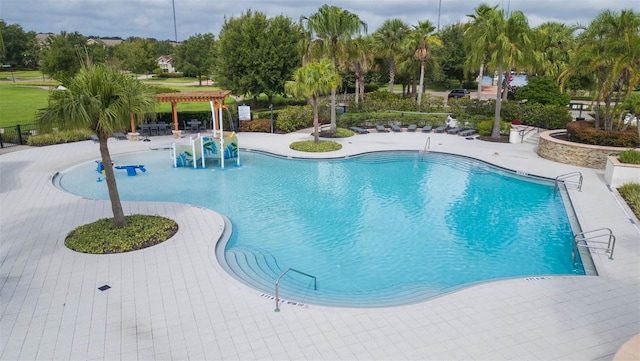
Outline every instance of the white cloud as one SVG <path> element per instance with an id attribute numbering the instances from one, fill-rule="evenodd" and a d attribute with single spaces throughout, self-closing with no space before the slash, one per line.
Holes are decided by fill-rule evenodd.
<path id="1" fill-rule="evenodd" d="M 436 26 L 438 22 L 438 7 L 440 6 L 440 26 L 467 20 L 466 15 L 474 13 L 474 8 L 481 4 L 483 0 L 400 0 L 264 0 L 109 0 L 58 0 L 54 1 L 32 0 L 2 0 L 0 12 L 3 20 L 9 24 L 20 24 L 25 31 L 48 32 L 58 33 L 62 30 L 70 32 L 77 31 L 84 35 L 132 37 L 151 37 L 162 40 L 174 38 L 173 3 L 175 8 L 178 38 L 183 40 L 197 33 L 213 33 L 217 36 L 225 17 L 239 16 L 249 9 L 263 12 L 271 17 L 283 14 L 296 21 L 302 16 L 309 16 L 325 3 L 341 7 L 359 15 L 368 25 L 369 32 L 373 32 L 387 19 L 398 17 L 412 26 L 420 20 L 429 20 Z M 484 2 L 490 5 L 497 5 L 511 11 L 520 9 L 528 17 L 531 27 L 547 21 L 557 21 L 572 25 L 578 23 L 586 24 L 602 11 L 608 8 L 615 11 L 637 8 L 637 0 L 585 0 L 579 1 L 535 0 L 496 0 Z"/>

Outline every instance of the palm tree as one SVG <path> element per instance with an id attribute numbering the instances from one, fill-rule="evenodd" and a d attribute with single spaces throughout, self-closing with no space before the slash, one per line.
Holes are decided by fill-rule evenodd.
<path id="1" fill-rule="evenodd" d="M 496 106 L 494 124 L 491 137 L 500 138 L 500 114 L 503 91 L 507 91 L 506 84 L 503 80 L 503 72 L 514 66 L 530 63 L 533 56 L 533 47 L 529 36 L 530 30 L 526 17 L 521 11 L 513 11 L 507 19 L 503 10 L 493 8 L 484 14 L 484 21 L 477 23 L 472 23 L 465 34 L 469 34 L 472 45 L 470 58 L 476 61 L 487 58 L 487 64 L 497 67 L 498 76 L 498 88 L 496 96 Z"/>
<path id="2" fill-rule="evenodd" d="M 393 92 L 394 83 L 396 74 L 396 58 L 402 51 L 404 42 L 406 37 L 409 33 L 409 28 L 401 19 L 396 18 L 385 21 L 377 31 L 373 33 L 373 41 L 372 46 L 374 51 L 380 56 L 385 58 L 389 69 L 389 92 Z"/>
<path id="3" fill-rule="evenodd" d="M 419 21 L 417 26 L 414 26 L 409 38 L 408 49 L 412 50 L 415 49 L 413 57 L 420 62 L 420 73 L 417 100 L 419 112 L 420 109 L 424 87 L 425 65 L 427 61 L 431 56 L 431 48 L 442 44 L 439 39 L 438 39 L 432 34 L 435 28 L 429 20 L 424 21 Z"/>
<path id="4" fill-rule="evenodd" d="M 534 65 L 534 73 L 538 75 L 545 75 L 557 80 L 562 72 L 568 68 L 571 55 L 574 52 L 576 40 L 572 33 L 578 28 L 555 22 L 546 22 L 533 29 L 534 46 L 536 51 L 541 54 L 540 61 Z"/>
<path id="5" fill-rule="evenodd" d="M 630 10 L 622 10 L 619 15 L 607 9 L 597 17 L 579 37 L 579 45 L 572 58 L 568 69 L 560 75 L 564 84 L 572 75 L 591 75 L 595 77 L 597 86 L 597 91 L 595 99 L 597 106 L 595 126 L 600 129 L 600 116 L 604 114 L 604 130 L 612 130 L 617 106 L 623 98 L 631 92 L 640 82 L 640 14 Z M 604 102 L 604 111 L 600 106 L 600 102 Z"/>
<path id="6" fill-rule="evenodd" d="M 156 100 L 154 91 L 149 87 L 143 85 L 137 80 L 103 64 L 84 66 L 76 76 L 65 82 L 66 90 L 55 90 L 50 93 L 48 108 L 44 109 L 40 115 L 39 120 L 43 126 L 73 129 L 90 129 L 97 135 L 98 139 L 102 163 L 104 167 L 107 185 L 113 213 L 115 227 L 121 228 L 127 225 L 122 208 L 112 166 L 106 166 L 112 164 L 107 142 L 108 138 L 115 132 L 126 129 L 130 121 L 140 121 L 145 114 L 155 110 Z"/>
<path id="7" fill-rule="evenodd" d="M 359 37 L 351 41 L 348 47 L 348 61 L 346 65 L 351 72 L 353 70 L 355 82 L 355 104 L 357 108 L 358 106 L 360 98 L 364 98 L 365 78 L 366 74 L 368 73 L 373 61 L 373 55 L 370 49 L 370 36 L 366 37 Z"/>
<path id="8" fill-rule="evenodd" d="M 298 97 L 306 97 L 311 98 L 313 108 L 314 142 L 319 143 L 319 135 L 318 106 L 317 101 L 319 96 L 328 92 L 334 92 L 341 84 L 342 80 L 333 62 L 326 58 L 318 62 L 311 62 L 296 70 L 293 76 L 293 81 L 286 83 L 287 91 Z"/>
<path id="9" fill-rule="evenodd" d="M 482 89 L 482 79 L 484 75 L 484 68 L 486 61 L 486 50 L 482 47 L 484 44 L 477 43 L 476 39 L 473 39 L 474 35 L 487 31 L 488 20 L 491 13 L 497 9 L 497 5 L 493 7 L 483 3 L 475 9 L 475 14 L 468 14 L 467 17 L 471 17 L 472 21 L 464 32 L 470 48 L 475 49 L 475 51 L 470 51 L 465 62 L 466 68 L 470 70 L 472 68 L 479 65 L 478 87 L 477 96 L 479 100 Z"/>
<path id="10" fill-rule="evenodd" d="M 347 53 L 346 46 L 354 35 L 358 35 L 362 31 L 366 32 L 368 26 L 355 14 L 336 6 L 331 6 L 326 4 L 319 8 L 317 12 L 308 17 L 302 17 L 301 20 L 306 24 L 305 28 L 308 34 L 313 37 L 312 41 L 308 42 L 307 54 L 312 59 L 318 59 L 324 57 L 328 57 L 332 62 L 335 68 L 338 68 L 339 60 Z M 336 89 L 331 90 L 331 131 L 336 131 Z"/>

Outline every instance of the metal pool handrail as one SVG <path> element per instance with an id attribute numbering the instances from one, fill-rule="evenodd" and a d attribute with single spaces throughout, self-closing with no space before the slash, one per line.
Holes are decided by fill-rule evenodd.
<path id="1" fill-rule="evenodd" d="M 311 278 L 314 280 L 314 290 L 317 290 L 317 281 L 315 276 L 302 272 L 292 268 L 289 268 L 280 274 L 275 283 L 275 299 L 276 307 L 273 311 L 278 312 L 280 311 L 279 306 L 279 284 L 280 280 L 287 272 L 292 271 Z"/>
<path id="2" fill-rule="evenodd" d="M 574 243 L 576 247 L 582 247 L 590 249 L 603 250 L 607 253 L 609 253 L 609 259 L 613 259 L 613 255 L 615 244 L 616 238 L 611 229 L 607 228 L 601 228 L 593 230 L 581 232 L 574 235 Z M 606 240 L 595 240 L 598 238 L 604 238 L 602 237 L 609 238 Z M 601 246 L 593 245 L 593 243 L 598 244 L 607 245 L 605 246 Z"/>
<path id="3" fill-rule="evenodd" d="M 572 178 L 576 178 L 574 177 L 578 176 L 578 181 L 571 181 L 570 183 L 577 185 L 578 190 L 581 191 L 583 179 L 583 176 L 581 172 L 575 171 L 577 172 L 573 172 L 560 175 L 555 178 L 555 181 L 554 192 L 558 189 L 558 184 L 561 180 L 565 185 L 570 182 L 568 181 Z"/>

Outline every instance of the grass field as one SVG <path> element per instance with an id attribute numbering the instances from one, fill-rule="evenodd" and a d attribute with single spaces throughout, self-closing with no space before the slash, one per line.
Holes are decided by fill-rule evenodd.
<path id="1" fill-rule="evenodd" d="M 38 110 L 46 107 L 47 105 L 49 90 L 43 87 L 27 86 L 9 81 L 0 81 L 0 127 L 6 127 L 21 124 L 27 124 L 35 122 L 35 118 Z"/>
<path id="2" fill-rule="evenodd" d="M 50 89 L 54 89 L 59 83 L 45 77 L 38 71 L 16 71 L 12 74 L 8 71 L 1 71 L 0 76 L 0 127 L 7 127 L 19 124 L 29 124 L 35 122 L 38 110 L 46 107 Z M 164 86 L 184 92 L 195 92 L 220 90 L 220 88 L 212 86 L 206 86 L 204 81 L 203 86 L 189 85 L 198 81 L 194 78 L 185 78 L 181 79 L 171 79 L 145 80 L 146 84 Z M 210 103 L 180 103 L 177 111 L 210 111 Z M 170 103 L 159 103 L 157 112 L 171 112 L 171 107 Z M 231 104 L 235 103 L 234 98 L 227 98 L 226 103 Z"/>

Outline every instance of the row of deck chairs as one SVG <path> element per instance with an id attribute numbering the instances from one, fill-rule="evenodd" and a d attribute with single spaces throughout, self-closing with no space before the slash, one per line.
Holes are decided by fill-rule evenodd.
<path id="1" fill-rule="evenodd" d="M 476 133 L 476 129 L 466 129 L 458 127 L 448 128 L 450 127 L 444 126 L 436 127 L 435 129 L 430 125 L 425 125 L 422 129 L 422 133 L 427 133 L 431 132 L 438 133 L 457 134 L 461 136 L 468 136 L 472 135 Z M 360 127 L 354 126 L 348 128 L 358 134 L 365 134 L 369 133 L 369 131 Z M 377 124 L 375 128 L 377 132 L 390 132 L 387 128 L 381 125 Z M 407 127 L 407 132 L 415 132 L 418 128 L 416 124 L 412 124 Z M 391 130 L 395 132 L 402 132 L 402 128 L 399 126 L 394 124 L 390 126 Z"/>

